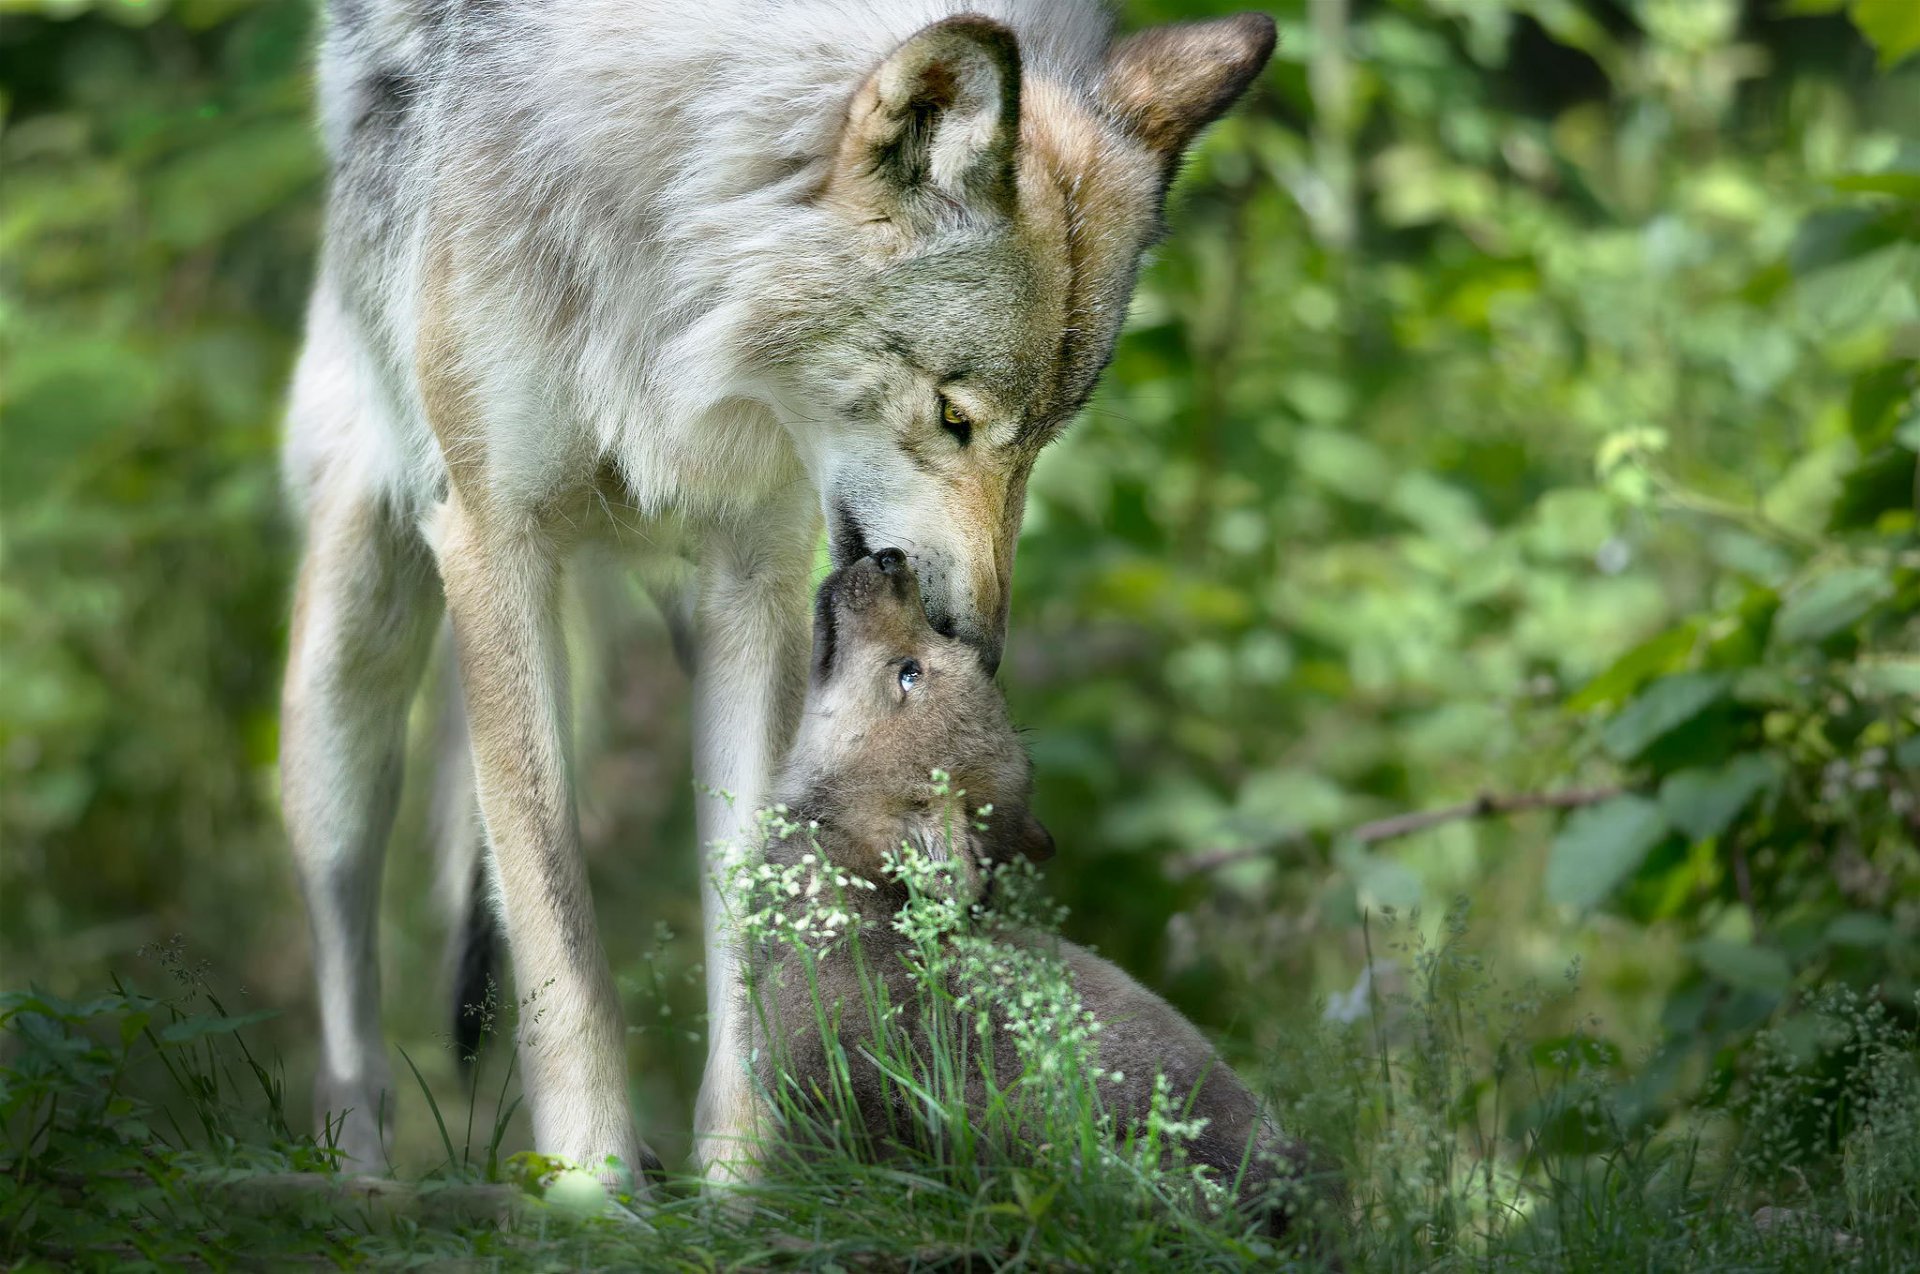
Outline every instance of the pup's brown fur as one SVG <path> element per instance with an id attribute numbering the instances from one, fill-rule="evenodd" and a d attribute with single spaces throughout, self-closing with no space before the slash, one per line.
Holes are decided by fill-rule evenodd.
<path id="1" fill-rule="evenodd" d="M 1039 859 L 1052 855 L 1052 839 L 1030 813 L 1030 767 L 991 677 L 972 647 L 936 633 L 925 618 L 914 573 L 897 550 L 884 550 L 828 576 L 817 598 L 813 673 L 800 733 L 776 791 L 790 820 L 815 831 L 769 838 L 765 858 L 775 868 L 796 867 L 811 852 L 831 871 L 862 877 L 877 889 L 847 888 L 843 905 L 858 918 L 859 947 L 831 946 L 810 959 L 778 941 L 757 955 L 751 973 L 759 1087 L 762 1094 L 831 1092 L 828 1056 L 814 999 L 837 1022 L 868 1147 L 883 1151 L 915 1125 L 903 1093 L 870 1063 L 872 984 L 884 985 L 886 1002 L 912 1016 L 917 1001 L 906 960 L 916 949 L 891 923 L 908 898 L 907 886 L 882 865 L 900 846 L 954 863 L 955 893 L 977 902 L 991 887 L 991 868 L 1020 856 Z M 1140 1127 L 1148 1114 L 1157 1075 L 1165 1074 L 1178 1108 L 1207 1121 L 1188 1153 L 1239 1187 L 1246 1208 L 1264 1210 L 1271 1231 L 1285 1229 L 1286 1209 L 1273 1206 L 1275 1178 L 1299 1176 L 1306 1162 L 1299 1146 L 1283 1137 L 1252 1094 L 1187 1019 L 1116 966 L 1081 947 L 1037 931 L 1004 926 L 995 937 L 1011 947 L 1052 951 L 1069 972 L 1082 1005 L 1097 1018 L 1099 1069 L 1125 1076 L 1098 1086 L 1121 1138 Z M 1021 1081 L 1023 1066 L 1010 1033 L 995 1030 L 988 1041 L 996 1083 L 1003 1090 Z M 944 769 L 967 806 L 957 818 L 928 776 Z M 967 1102 L 980 1111 L 988 1090 L 977 1059 L 967 1066 Z M 933 1047 L 922 1023 L 910 1017 L 899 1024 L 924 1057 Z M 811 905 L 804 895 L 790 905 L 795 920 Z M 763 1111 L 761 1134 L 778 1134 Z M 969 816 L 989 804 L 985 825 Z"/>

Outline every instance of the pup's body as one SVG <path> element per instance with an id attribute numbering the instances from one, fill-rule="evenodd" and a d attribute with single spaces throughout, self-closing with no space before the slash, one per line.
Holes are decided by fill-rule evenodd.
<path id="1" fill-rule="evenodd" d="M 396 800 L 407 708 L 445 601 L 459 656 L 475 780 L 518 991 L 541 999 L 520 1021 L 521 1066 L 538 1150 L 595 1167 L 644 1158 L 627 1106 L 625 1032 L 580 859 L 571 772 L 567 672 L 556 607 L 572 548 L 591 534 L 690 558 L 696 779 L 733 799 L 701 802 L 701 843 L 736 842 L 736 809 L 759 806 L 801 699 L 806 581 L 823 517 L 839 562 L 897 543 L 923 566 L 929 611 L 944 628 L 997 659 L 1026 481 L 1037 454 L 1083 403 L 1111 349 L 1181 150 L 1242 91 L 1272 49 L 1272 22 L 1252 17 L 1162 29 L 1116 43 L 1098 0 L 331 0 L 319 71 L 322 125 L 333 166 L 325 243 L 290 408 L 285 474 L 307 531 L 283 703 L 282 800 L 314 934 L 323 1035 L 317 1102 L 356 1168 L 382 1163 L 379 1117 L 393 1096 L 380 1026 L 375 938 L 380 860 Z M 719 897 L 707 889 L 710 1056 L 696 1121 L 703 1134 L 725 1134 L 745 1113 L 730 950 L 718 937 Z"/>
<path id="2" fill-rule="evenodd" d="M 955 895 L 977 903 L 991 887 L 996 864 L 1050 855 L 1052 840 L 1028 812 L 1029 767 L 997 691 L 972 651 L 933 632 L 923 616 L 911 567 L 891 549 L 829 577 L 817 603 L 815 669 L 799 738 L 777 788 L 788 822 L 806 830 L 771 837 L 764 852 L 768 866 L 864 879 L 875 887 L 845 887 L 832 895 L 859 943 L 809 947 L 773 940 L 755 955 L 750 983 L 761 1095 L 832 1092 L 828 1047 L 819 1022 L 836 1020 L 868 1146 L 880 1150 L 902 1141 L 917 1124 L 906 1093 L 867 1061 L 874 1030 L 865 1006 L 884 1001 L 904 1014 L 893 1022 L 928 1064 L 936 1049 L 978 1045 L 970 1039 L 935 1041 L 915 1015 L 923 999 L 912 986 L 919 942 L 892 923 L 910 898 L 907 884 L 883 865 L 888 854 L 900 850 L 950 865 Z M 1036 930 L 996 922 L 988 932 L 1001 949 L 1048 953 L 1067 971 L 1080 1004 L 1099 1022 L 1097 1090 L 1121 1138 L 1143 1126 L 1162 1075 L 1182 1117 L 1207 1121 L 1187 1150 L 1251 1203 L 1267 1198 L 1276 1175 L 1298 1176 L 1303 1158 L 1188 1019 L 1116 966 L 1085 949 Z M 966 1065 L 966 1098 L 975 1112 L 986 1108 L 989 1070 L 1003 1092 L 1021 1082 L 1025 1063 L 1014 1033 L 998 1028 L 985 1037 L 991 1066 Z M 928 776 L 939 768 L 965 793 L 964 809 L 955 810 Z M 804 893 L 782 904 L 796 922 L 820 905 Z M 958 998 L 980 989 L 956 980 L 947 989 Z M 772 1112 L 763 1112 L 762 1134 L 778 1136 Z M 1285 1216 L 1275 1209 L 1268 1220 L 1278 1230 Z"/>

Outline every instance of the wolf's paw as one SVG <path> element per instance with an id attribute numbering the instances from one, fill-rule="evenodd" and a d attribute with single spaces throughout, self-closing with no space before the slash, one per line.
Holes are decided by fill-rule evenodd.
<path id="1" fill-rule="evenodd" d="M 342 1174 L 356 1176 L 385 1176 L 390 1168 L 389 1150 L 395 1105 L 390 1076 L 383 1074 L 366 1074 L 346 1080 L 324 1070 L 316 1077 L 314 1103 L 317 1141 L 338 1151 L 337 1167 Z"/>

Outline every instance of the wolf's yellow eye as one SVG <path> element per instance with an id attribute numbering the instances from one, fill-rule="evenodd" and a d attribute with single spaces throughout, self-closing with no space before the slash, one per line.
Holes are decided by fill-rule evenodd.
<path id="1" fill-rule="evenodd" d="M 941 409 L 941 418 L 943 426 L 956 440 L 960 446 L 965 447 L 970 442 L 972 430 L 972 422 L 965 412 L 948 399 L 943 394 L 940 399 Z"/>

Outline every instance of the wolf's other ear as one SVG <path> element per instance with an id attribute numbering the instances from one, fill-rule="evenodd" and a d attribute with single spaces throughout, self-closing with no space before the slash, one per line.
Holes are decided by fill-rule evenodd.
<path id="1" fill-rule="evenodd" d="M 1049 831 L 1029 811 L 1023 811 L 1016 831 L 1015 848 L 1019 854 L 1034 863 L 1043 863 L 1052 859 L 1055 854 L 1055 842 Z"/>
<path id="2" fill-rule="evenodd" d="M 1014 33 L 1001 23 L 975 15 L 962 15 L 935 22 L 912 36 L 890 54 L 854 97 L 842 136 L 833 184 L 836 193 L 852 197 L 877 216 L 888 216 L 927 200 L 1011 208 L 1014 197 L 1014 159 L 1019 137 L 1021 68 L 1018 44 Z"/>
<path id="3" fill-rule="evenodd" d="M 1275 22 L 1266 14 L 1246 13 L 1229 18 L 1195 23 L 1164 25 L 1139 33 L 1116 44 L 1108 57 L 1102 96 L 1121 123 L 1161 157 L 1169 172 L 1199 132 L 1226 111 L 1239 97 L 1271 57 L 1276 41 Z"/>

